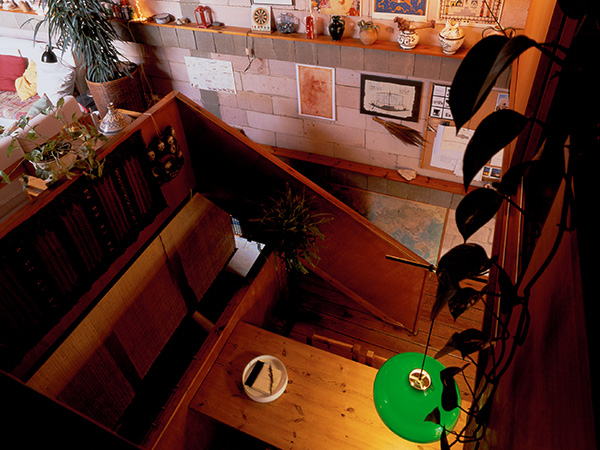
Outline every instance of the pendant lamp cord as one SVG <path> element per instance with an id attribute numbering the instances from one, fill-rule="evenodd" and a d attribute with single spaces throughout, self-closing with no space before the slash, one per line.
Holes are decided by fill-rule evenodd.
<path id="1" fill-rule="evenodd" d="M 424 353 L 424 355 L 421 370 L 421 376 L 424 369 L 424 366 L 427 355 L 428 347 L 429 349 L 430 340 L 432 332 L 434 321 L 435 320 L 431 320 L 431 322 L 427 340 L 426 347 Z"/>

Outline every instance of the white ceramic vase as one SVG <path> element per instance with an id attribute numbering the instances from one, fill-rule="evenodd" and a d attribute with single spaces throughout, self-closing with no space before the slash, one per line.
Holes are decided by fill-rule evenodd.
<path id="1" fill-rule="evenodd" d="M 397 39 L 399 44 L 401 48 L 406 50 L 410 50 L 415 48 L 419 41 L 419 37 L 418 33 L 414 30 L 408 30 L 404 31 L 399 31 Z"/>
<path id="2" fill-rule="evenodd" d="M 459 27 L 459 22 L 451 21 L 447 21 L 445 27 L 439 34 L 439 39 L 442 49 L 443 53 L 447 55 L 453 55 L 462 45 L 464 41 L 465 37 L 464 31 Z"/>

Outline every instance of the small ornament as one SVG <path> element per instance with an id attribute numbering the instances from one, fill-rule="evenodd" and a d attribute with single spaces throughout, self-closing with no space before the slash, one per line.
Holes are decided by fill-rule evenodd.
<path id="1" fill-rule="evenodd" d="M 113 136 L 117 134 L 122 131 L 125 127 L 131 123 L 133 119 L 129 116 L 122 113 L 114 108 L 114 103 L 110 102 L 107 106 L 108 111 L 102 120 L 99 126 L 99 131 L 106 136 Z"/>
<path id="2" fill-rule="evenodd" d="M 334 15 L 336 16 L 332 16 L 332 21 L 328 28 L 331 36 L 334 41 L 338 41 L 342 38 L 345 28 L 345 22 L 340 16 Z"/>
<path id="3" fill-rule="evenodd" d="M 464 31 L 459 27 L 459 22 L 451 21 L 447 21 L 444 29 L 439 33 L 439 38 L 443 53 L 447 55 L 453 55 L 462 45 L 464 41 L 465 37 Z"/>
<path id="4" fill-rule="evenodd" d="M 212 13 L 209 7 L 203 6 L 198 6 L 195 11 L 195 16 L 198 29 L 199 28 L 207 28 L 211 26 L 212 22 Z"/>

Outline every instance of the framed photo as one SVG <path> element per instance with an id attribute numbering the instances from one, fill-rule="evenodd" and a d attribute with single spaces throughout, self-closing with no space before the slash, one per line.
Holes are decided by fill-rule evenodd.
<path id="1" fill-rule="evenodd" d="M 419 118 L 422 88 L 422 82 L 361 74 L 361 88 L 360 113 L 392 118 L 397 119 L 414 122 L 418 122 Z"/>
<path id="2" fill-rule="evenodd" d="M 398 16 L 414 21 L 425 21 L 427 17 L 428 3 L 429 0 L 407 0 L 403 1 L 393 0 L 372 0 L 372 17 L 382 19 L 392 19 Z"/>
<path id="3" fill-rule="evenodd" d="M 450 20 L 468 22 L 474 24 L 496 24 L 494 17 L 500 17 L 504 0 L 440 0 L 439 8 L 440 7 L 438 16 L 440 21 Z"/>
<path id="4" fill-rule="evenodd" d="M 293 5 L 293 0 L 253 0 L 252 3 L 254 4 L 275 5 Z"/>
<path id="5" fill-rule="evenodd" d="M 330 15 L 351 16 L 362 16 L 362 8 L 361 3 L 365 0 L 346 0 L 342 1 L 338 0 L 309 0 L 311 3 L 311 10 L 312 12 Z"/>
<path id="6" fill-rule="evenodd" d="M 335 120 L 335 69 L 332 68 L 298 64 L 296 66 L 297 77 L 298 105 L 299 114 L 302 115 L 327 119 L 331 120 Z"/>
<path id="7" fill-rule="evenodd" d="M 432 89 L 429 116 L 435 118 L 443 119 L 452 120 L 452 116 L 449 104 L 448 102 L 450 90 L 450 86 L 447 85 L 433 84 Z"/>

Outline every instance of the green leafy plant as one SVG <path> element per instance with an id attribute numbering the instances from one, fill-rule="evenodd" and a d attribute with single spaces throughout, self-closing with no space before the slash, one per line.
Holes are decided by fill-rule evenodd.
<path id="1" fill-rule="evenodd" d="M 60 176 L 64 175 L 70 179 L 80 170 L 87 176 L 93 178 L 102 176 L 104 163 L 97 158 L 96 148 L 101 141 L 108 139 L 98 131 L 94 125 L 82 122 L 75 114 L 68 120 L 58 112 L 52 115 L 64 125 L 55 136 L 45 136 L 37 131 L 37 126 L 30 126 L 30 118 L 22 117 L 17 123 L 17 128 L 12 134 L 11 142 L 7 148 L 7 157 L 9 157 L 19 144 L 29 144 L 32 149 L 24 154 L 24 159 L 32 163 L 35 168 L 35 175 L 51 184 L 57 181 Z M 49 115 L 55 111 L 55 107 L 51 106 L 41 111 L 41 115 Z M 0 171 L 3 182 L 10 183 L 10 174 Z M 57 103 L 56 112 L 65 104 L 62 97 Z M 26 188 L 28 178 L 24 175 L 25 181 L 24 185 Z"/>
<path id="2" fill-rule="evenodd" d="M 49 36 L 63 52 L 72 49 L 79 61 L 87 71 L 87 79 L 93 82 L 102 83 L 121 78 L 129 74 L 130 69 L 127 64 L 122 63 L 127 60 L 116 48 L 115 43 L 121 39 L 107 16 L 100 0 L 40 0 L 40 7 L 45 13 L 43 20 L 37 22 L 34 29 L 34 41 L 42 25 L 47 28 Z"/>
<path id="3" fill-rule="evenodd" d="M 517 347 L 526 339 L 529 314 L 527 306 L 529 293 L 555 254 L 550 250 L 543 263 L 528 267 L 528 255 L 522 255 L 523 272 L 513 280 L 494 256 L 488 256 L 483 248 L 466 240 L 497 214 L 503 204 L 518 209 L 529 225 L 524 228 L 529 234 L 522 239 L 534 246 L 547 211 L 539 207 L 540 203 L 547 203 L 547 198 L 562 194 L 563 216 L 551 250 L 555 250 L 566 232 L 574 226 L 568 219 L 576 204 L 576 170 L 589 156 L 599 151 L 600 117 L 597 111 L 587 108 L 599 94 L 591 93 L 600 74 L 599 66 L 590 56 L 600 39 L 600 10 L 596 2 L 558 2 L 564 14 L 578 22 L 577 29 L 568 49 L 553 42 L 539 43 L 526 36 L 491 35 L 483 39 L 470 50 L 461 64 L 452 83 L 449 101 L 457 129 L 462 128 L 484 103 L 499 76 L 526 50 L 537 49 L 556 66 L 556 73 L 549 78 L 549 83 L 556 83 L 556 90 L 543 122 L 510 109 L 494 111 L 480 123 L 466 149 L 463 162 L 465 192 L 474 177 L 493 156 L 514 140 L 535 128 L 541 137 L 529 151 L 515 152 L 509 168 L 500 181 L 487 188 L 477 188 L 466 194 L 456 211 L 456 222 L 465 242 L 446 253 L 435 268 L 429 268 L 437 274 L 438 288 L 431 316 L 432 322 L 446 305 L 455 319 L 480 300 L 496 326 L 494 333 L 471 328 L 455 335 L 435 356 L 439 357 L 455 351 L 470 364 L 480 364 L 474 356 L 483 350 L 494 352 L 479 369 L 480 376 L 476 387 L 469 386 L 474 399 L 464 428 L 458 432 L 446 430 L 442 433 L 441 448 L 446 450 L 455 442 L 470 443 L 470 448 L 479 448 L 485 435 L 496 391 L 502 377 L 513 360 Z M 457 389 L 450 379 L 463 374 L 464 367 L 450 367 L 444 384 L 445 409 L 452 409 L 459 405 L 450 395 Z M 493 273 L 495 282 L 486 284 L 480 291 L 467 284 L 468 280 L 481 280 L 485 273 Z M 512 198 L 521 194 L 530 208 L 523 208 Z M 432 411 L 426 419 L 438 423 L 439 411 Z M 557 188 L 561 181 L 566 188 L 562 191 Z M 534 276 L 523 277 L 526 271 Z"/>
<path id="4" fill-rule="evenodd" d="M 311 210 L 311 201 L 305 197 L 304 193 L 300 194 L 293 193 L 290 187 L 286 185 L 286 191 L 277 197 L 272 197 L 263 207 L 263 216 L 259 219 L 252 220 L 256 225 L 255 238 L 259 241 L 271 246 L 274 250 L 283 260 L 288 271 L 298 272 L 302 274 L 309 273 L 303 261 L 314 267 L 315 262 L 319 260 L 317 241 L 325 239 L 318 226 L 332 219 L 327 214 L 315 213 Z"/>

